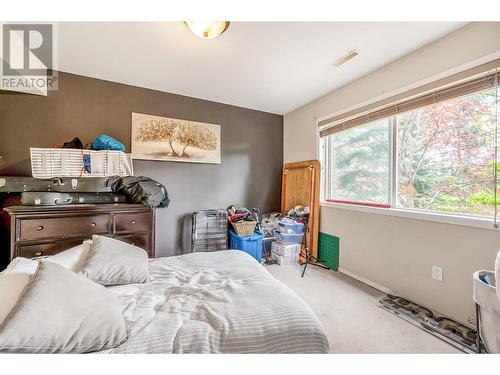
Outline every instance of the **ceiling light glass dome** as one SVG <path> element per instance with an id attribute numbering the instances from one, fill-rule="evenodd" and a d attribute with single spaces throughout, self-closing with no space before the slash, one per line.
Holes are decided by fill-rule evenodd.
<path id="1" fill-rule="evenodd" d="M 229 26 L 229 22 L 227 21 L 204 22 L 200 21 L 185 21 L 186 24 L 193 33 L 199 37 L 205 39 L 213 39 L 217 37 L 223 33 Z"/>

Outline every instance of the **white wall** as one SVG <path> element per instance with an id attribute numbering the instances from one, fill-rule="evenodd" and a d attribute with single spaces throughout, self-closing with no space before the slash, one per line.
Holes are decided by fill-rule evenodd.
<path id="1" fill-rule="evenodd" d="M 321 211 L 321 231 L 340 237 L 340 266 L 351 272 L 388 288 L 412 300 L 466 323 L 469 317 L 474 317 L 474 307 L 471 299 L 472 291 L 472 273 L 479 269 L 493 269 L 496 253 L 500 248 L 500 232 L 496 230 L 474 228 L 420 220 L 323 207 Z M 432 265 L 443 266 L 443 282 L 437 281 L 431 278 Z"/>
<path id="2" fill-rule="evenodd" d="M 340 237 L 340 266 L 346 270 L 393 290 L 409 298 L 466 323 L 469 316 L 473 316 L 471 277 L 473 271 L 479 269 L 492 269 L 496 253 L 500 246 L 500 231 L 429 222 L 419 220 L 322 207 L 320 230 Z M 284 121 L 284 161 L 291 162 L 317 158 L 317 131 L 316 120 L 327 115 L 345 110 L 395 93 L 404 91 L 415 86 L 499 56 L 500 50 L 500 23 L 471 23 L 391 63 L 286 115 Z M 434 263 L 444 268 L 444 281 L 440 282 L 431 279 L 431 267 Z"/>

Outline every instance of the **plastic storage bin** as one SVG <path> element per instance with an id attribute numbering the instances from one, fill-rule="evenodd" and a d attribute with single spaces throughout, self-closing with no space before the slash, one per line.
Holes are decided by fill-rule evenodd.
<path id="1" fill-rule="evenodd" d="M 278 254 L 273 252 L 272 255 L 272 259 L 276 261 L 276 265 L 277 264 L 281 266 L 286 266 L 294 264 L 297 264 L 297 257 L 285 257 L 281 256 Z"/>
<path id="2" fill-rule="evenodd" d="M 261 234 L 256 232 L 250 236 L 240 236 L 236 234 L 233 230 L 230 230 L 230 249 L 239 250 L 243 251 L 247 253 L 253 257 L 259 262 L 261 261 L 262 257 L 263 244 L 263 240 L 264 236 Z"/>
<path id="3" fill-rule="evenodd" d="M 302 243 L 302 239 L 304 234 L 284 233 L 283 233 L 279 231 L 275 231 L 275 236 L 279 242 L 280 242 L 286 245 L 293 244 L 300 244 Z"/>
<path id="4" fill-rule="evenodd" d="M 283 266 L 293 264 L 297 264 L 298 260 L 298 256 L 300 252 L 301 248 L 301 244 L 294 244 L 286 245 L 280 242 L 274 242 L 272 245 L 272 259 L 275 260 L 278 265 Z"/>
<path id="5" fill-rule="evenodd" d="M 271 250 L 280 256 L 285 257 L 297 257 L 300 252 L 301 248 L 301 244 L 294 244 L 286 245 L 280 242 L 274 242 L 273 241 Z"/>
<path id="6" fill-rule="evenodd" d="M 280 227 L 284 227 L 293 232 L 293 233 L 300 234 L 304 233 L 305 225 L 302 223 L 293 224 L 280 221 L 278 221 L 278 224 Z"/>

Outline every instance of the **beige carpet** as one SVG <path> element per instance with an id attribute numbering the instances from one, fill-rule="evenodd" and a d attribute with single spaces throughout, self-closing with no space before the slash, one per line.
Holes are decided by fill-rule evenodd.
<path id="1" fill-rule="evenodd" d="M 463 353 L 447 343 L 379 307 L 377 303 L 383 293 L 358 281 L 339 273 L 313 266 L 309 267 L 304 278 L 299 277 L 301 268 L 297 265 L 287 266 L 270 265 L 266 267 L 273 275 L 300 295 L 314 311 L 325 329 L 330 343 L 331 351 L 335 353 Z"/>

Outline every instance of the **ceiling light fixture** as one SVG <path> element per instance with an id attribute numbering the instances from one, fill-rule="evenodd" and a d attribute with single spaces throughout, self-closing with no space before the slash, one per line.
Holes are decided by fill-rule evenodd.
<path id="1" fill-rule="evenodd" d="M 223 33 L 229 26 L 230 22 L 228 21 L 205 22 L 195 21 L 185 21 L 185 23 L 190 30 L 196 35 L 201 38 L 206 39 L 213 39 L 217 37 Z"/>
<path id="2" fill-rule="evenodd" d="M 337 60 L 334 65 L 337 67 L 341 66 L 343 64 L 351 59 L 355 57 L 359 54 L 356 50 L 352 50 Z"/>

